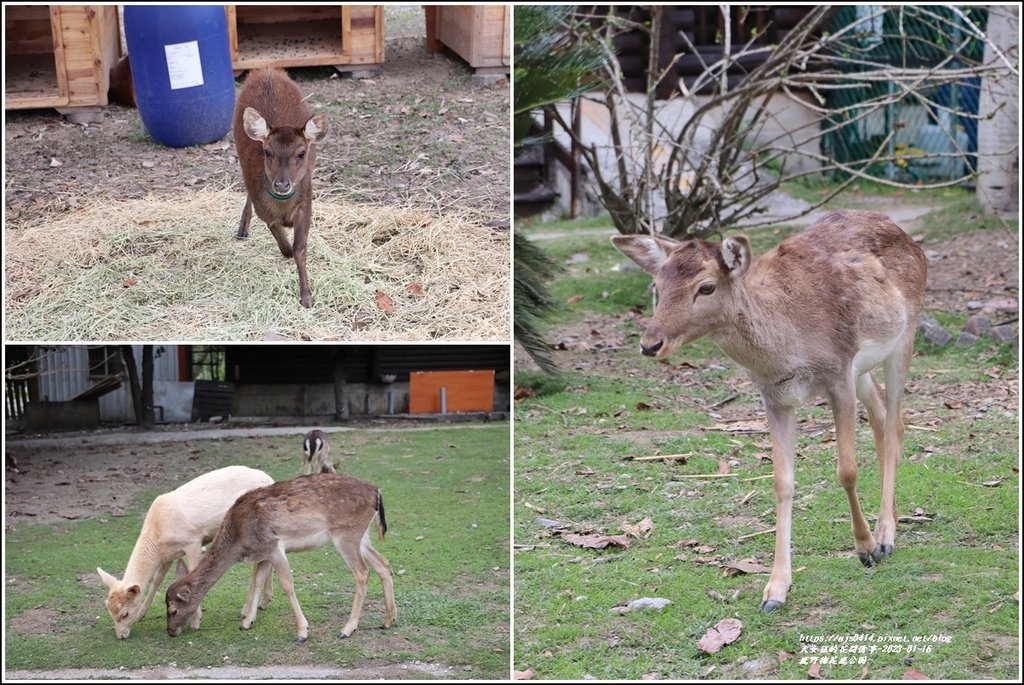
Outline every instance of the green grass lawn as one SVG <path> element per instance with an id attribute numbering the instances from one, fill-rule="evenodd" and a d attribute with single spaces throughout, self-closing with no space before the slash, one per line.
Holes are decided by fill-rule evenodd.
<path id="1" fill-rule="evenodd" d="M 387 542 L 373 544 L 392 564 L 398 615 L 397 625 L 387 631 L 376 630 L 383 621 L 383 599 L 378 578 L 372 573 L 359 629 L 346 641 L 336 637 L 351 608 L 354 580 L 343 560 L 331 547 L 289 555 L 298 598 L 310 625 L 308 642 L 295 645 L 296 628 L 291 607 L 276 580 L 274 598 L 269 608 L 259 612 L 251 631 L 240 631 L 238 617 L 248 586 L 252 566 L 237 563 L 204 599 L 202 627 L 174 639 L 167 636 L 163 601 L 166 579 L 146 618 L 133 627 L 129 640 L 117 640 L 103 602 L 107 593 L 95 572 L 97 565 L 121 577 L 151 498 L 168 488 L 156 488 L 125 515 L 50 526 L 20 525 L 6 533 L 5 662 L 6 669 L 127 668 L 174 664 L 179 668 L 310 664 L 355 667 L 423 661 L 453 666 L 453 678 L 507 678 L 509 654 L 509 425 L 438 430 L 337 433 L 332 456 L 342 459 L 340 470 L 381 487 L 388 521 Z M 197 441 L 185 451 L 200 472 L 235 463 L 259 467 L 278 480 L 294 476 L 299 470 L 295 439 L 289 437 Z M 13 619 L 24 619 L 31 612 L 44 612 L 52 626 L 45 631 L 11 629 Z"/>
<path id="2" fill-rule="evenodd" d="M 640 328 L 631 307 L 650 315 L 649 275 L 629 270 L 605 237 L 588 233 L 542 243 L 558 262 L 572 265 L 552 287 L 563 306 L 548 339 L 582 341 L 588 344 L 556 353 L 562 375 L 555 379 L 520 366 L 515 384 L 536 393 L 516 404 L 514 536 L 516 542 L 514 668 L 544 679 L 638 679 L 649 673 L 664 678 L 807 679 L 812 640 L 835 647 L 834 662 L 820 666 L 823 678 L 861 678 L 894 680 L 913 668 L 934 679 L 1013 679 L 1019 675 L 1019 467 L 1018 360 L 1011 346 L 984 341 L 969 349 L 935 349 L 919 340 L 904 400 L 908 427 L 895 495 L 901 516 L 921 509 L 933 522 L 899 523 L 894 555 L 870 570 L 861 565 L 854 550 L 848 504 L 836 476 L 835 444 L 829 409 L 822 403 L 801 409 L 792 536 L 794 581 L 785 606 L 771 615 L 758 611 L 767 575 L 724 576 L 722 568 L 701 561 L 752 558 L 770 567 L 775 535 L 762 533 L 775 525 L 768 433 L 738 434 L 722 430 L 731 421 L 764 419 L 759 399 L 740 368 L 706 340 L 689 344 L 665 362 L 643 358 L 636 350 Z M 872 525 L 879 505 L 878 473 L 870 431 L 862 410 L 858 430 L 859 496 Z M 572 531 L 615 535 L 649 517 L 654 525 L 648 536 L 632 537 L 630 548 L 581 549 L 562 540 L 550 520 Z M 712 656 L 699 654 L 696 644 L 706 631 L 726 617 L 743 622 L 741 638 Z M 673 602 L 662 611 L 614 612 L 615 605 L 640 597 L 663 597 Z M 791 231 L 767 229 L 752 235 L 756 255 Z M 867 664 L 859 664 L 836 636 L 861 636 Z M 688 454 L 686 463 L 627 459 L 658 454 Z M 947 326 L 963 324 L 964 315 L 931 311 Z M 937 210 L 935 232 L 942 231 L 954 209 Z M 718 473 L 721 463 L 734 475 L 713 478 L 687 477 Z M 702 551 L 678 543 L 690 540 L 715 549 Z"/>

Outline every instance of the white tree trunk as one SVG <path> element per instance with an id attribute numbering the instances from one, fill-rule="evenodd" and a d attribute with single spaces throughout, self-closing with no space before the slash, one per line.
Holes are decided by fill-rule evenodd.
<path id="1" fill-rule="evenodd" d="M 982 79 L 978 113 L 982 117 L 978 127 L 978 168 L 980 175 L 976 190 L 978 202 L 986 213 L 1018 215 L 1019 207 L 1019 102 L 1018 98 L 1019 78 L 1007 68 L 997 77 Z M 1015 67 L 1019 67 L 1019 6 L 990 6 L 986 32 L 989 39 Z M 1000 59 L 990 46 L 986 46 L 984 63 L 990 63 Z M 1014 148 L 1013 154 L 1005 153 Z"/>

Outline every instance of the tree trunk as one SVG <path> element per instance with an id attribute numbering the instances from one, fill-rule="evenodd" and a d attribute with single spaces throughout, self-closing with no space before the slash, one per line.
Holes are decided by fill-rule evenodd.
<path id="1" fill-rule="evenodd" d="M 336 406 L 336 410 L 335 414 L 338 419 L 347 419 L 349 415 L 346 393 L 345 358 L 344 347 L 340 346 L 336 348 L 333 360 L 333 370 L 334 390 Z"/>
<path id="2" fill-rule="evenodd" d="M 138 370 L 135 360 L 134 351 L 131 345 L 122 345 L 120 348 L 123 363 L 129 379 L 133 403 L 135 419 L 136 423 L 141 423 L 144 415 L 143 402 L 143 394 L 139 379 Z"/>
<path id="3" fill-rule="evenodd" d="M 153 345 L 143 345 L 142 370 L 142 415 L 141 424 L 145 427 L 149 427 L 153 426 L 155 422 L 154 409 L 154 401 L 153 397 L 154 393 L 153 383 L 154 379 L 154 352 Z"/>
<path id="4" fill-rule="evenodd" d="M 978 202 L 986 213 L 1017 215 L 1019 207 L 1019 104 L 1017 98 L 1019 79 L 1006 68 L 999 75 L 982 79 L 979 107 L 978 142 L 978 164 L 979 178 L 976 191 Z M 1019 6 L 990 6 L 986 32 L 990 41 L 1014 64 L 1019 64 L 1019 51 L 1017 43 L 1019 26 Z M 1001 59 L 988 44 L 985 50 L 984 62 L 988 63 Z M 1015 149 L 1013 154 L 1004 154 L 1011 147 Z"/>

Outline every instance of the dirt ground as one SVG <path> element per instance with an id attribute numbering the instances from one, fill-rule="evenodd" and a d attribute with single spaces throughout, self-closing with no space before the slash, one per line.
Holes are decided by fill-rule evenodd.
<path id="1" fill-rule="evenodd" d="M 316 197 L 356 203 L 404 204 L 443 210 L 456 207 L 475 210 L 482 221 L 507 226 L 509 213 L 509 86 L 506 79 L 484 86 L 471 85 L 471 68 L 454 53 L 426 54 L 424 46 L 423 10 L 418 6 L 388 6 L 385 11 L 385 63 L 374 78 L 351 79 L 328 68 L 297 69 L 289 71 L 316 110 L 328 113 L 329 134 L 318 150 L 314 188 Z M 53 110 L 7 111 L 4 135 L 6 228 L 15 228 L 42 215 L 59 214 L 88 204 L 92 198 L 132 199 L 155 195 L 175 195 L 206 187 L 243 189 L 230 131 L 220 142 L 176 150 L 156 144 L 144 134 L 137 110 L 111 104 L 103 110 L 101 122 L 82 125 L 70 123 Z"/>

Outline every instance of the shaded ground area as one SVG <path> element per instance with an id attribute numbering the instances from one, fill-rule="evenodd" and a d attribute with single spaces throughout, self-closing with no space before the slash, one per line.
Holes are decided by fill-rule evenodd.
<path id="1" fill-rule="evenodd" d="M 453 668 L 437 664 L 414 662 L 381 667 L 344 669 L 315 666 L 271 666 L 255 668 L 230 666 L 199 669 L 183 669 L 171 667 L 136 669 L 63 669 L 48 671 L 5 671 L 5 677 L 9 679 L 82 680 L 165 680 L 203 679 L 226 680 L 306 680 L 317 679 L 350 681 L 365 680 L 445 679 L 452 677 Z"/>
<path id="2" fill-rule="evenodd" d="M 124 509 L 137 501 L 142 492 L 153 487 L 154 481 L 183 482 L 194 475 L 199 442 L 210 440 L 234 441 L 253 437 L 294 436 L 297 450 L 290 454 L 269 454 L 270 459 L 299 462 L 302 435 L 313 426 L 226 428 L 190 424 L 147 431 L 108 430 L 10 440 L 5 443 L 8 462 L 5 484 L 5 530 L 22 522 L 47 524 L 94 518 L 100 515 L 124 515 Z M 425 422 L 379 421 L 376 426 L 322 427 L 327 432 L 345 434 L 335 452 L 343 458 L 365 442 L 364 433 L 381 432 L 485 428 L 488 424 L 463 423 L 448 425 Z"/>

